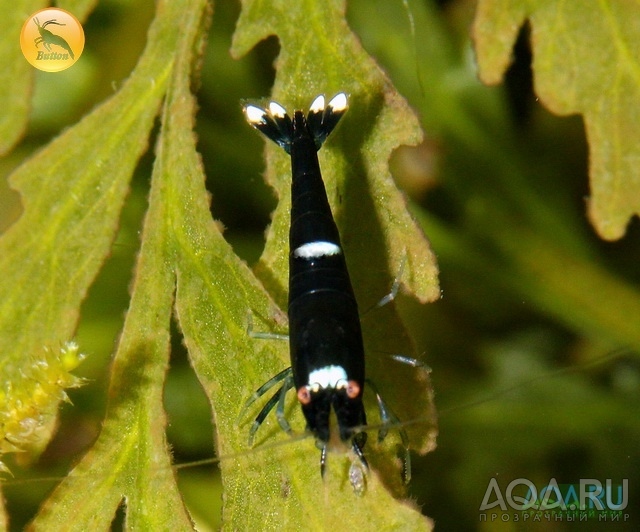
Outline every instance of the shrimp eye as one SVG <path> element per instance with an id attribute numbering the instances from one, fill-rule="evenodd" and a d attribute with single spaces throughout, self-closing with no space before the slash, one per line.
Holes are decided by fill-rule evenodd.
<path id="1" fill-rule="evenodd" d="M 360 393 L 360 386 L 356 381 L 352 380 L 350 380 L 347 384 L 346 391 L 347 395 L 350 399 L 354 399 L 358 397 Z"/>
<path id="2" fill-rule="evenodd" d="M 311 394 L 308 388 L 309 387 L 304 386 L 300 388 L 299 388 L 297 392 L 297 396 L 299 401 L 302 405 L 308 405 L 311 401 Z"/>

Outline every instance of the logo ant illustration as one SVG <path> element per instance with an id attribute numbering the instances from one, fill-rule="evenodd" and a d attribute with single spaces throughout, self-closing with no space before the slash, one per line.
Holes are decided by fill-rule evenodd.
<path id="1" fill-rule="evenodd" d="M 65 26 L 66 24 L 59 23 L 54 19 L 49 20 L 40 25 L 38 17 L 35 17 L 33 20 L 37 27 L 40 34 L 40 36 L 33 40 L 37 48 L 41 44 L 43 44 L 47 51 L 51 52 L 51 45 L 56 45 L 64 49 L 68 52 L 72 59 L 75 59 L 74 54 L 70 46 L 65 39 L 60 36 L 53 33 L 46 28 L 46 26 L 51 24 Z"/>

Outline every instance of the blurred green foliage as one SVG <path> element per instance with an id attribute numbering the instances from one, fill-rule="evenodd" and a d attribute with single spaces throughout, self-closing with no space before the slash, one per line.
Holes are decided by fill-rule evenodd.
<path id="1" fill-rule="evenodd" d="M 505 86 L 490 89 L 477 82 L 469 33 L 475 2 L 464 0 L 411 2 L 351 0 L 347 20 L 421 118 L 427 139 L 420 147 L 399 150 L 392 162 L 395 176 L 411 198 L 414 210 L 439 258 L 443 300 L 423 308 L 409 301 L 414 335 L 431 368 L 440 416 L 438 450 L 415 461 L 411 494 L 441 529 L 498 528 L 497 522 L 480 525 L 478 509 L 490 479 L 495 476 L 503 489 L 512 479 L 527 478 L 542 486 L 555 477 L 559 483 L 578 482 L 582 478 L 628 480 L 632 488 L 640 482 L 638 403 L 640 395 L 639 316 L 627 313 L 625 303 L 638 297 L 640 230 L 636 219 L 622 240 L 608 244 L 597 239 L 585 216 L 587 146 L 580 117 L 556 118 L 539 106 L 532 91 L 525 32 Z M 238 254 L 252 264 L 260 256 L 275 197 L 261 179 L 263 143 L 243 122 L 240 101 L 268 95 L 274 77 L 273 64 L 278 52 L 277 40 L 269 39 L 240 61 L 230 59 L 228 52 L 239 7 L 235 1 L 217 1 L 198 93 L 197 135 L 212 197 L 212 212 Z M 74 405 L 63 407 L 60 431 L 39 462 L 27 470 L 7 460 L 17 479 L 62 475 L 96 436 L 104 411 L 109 359 L 128 304 L 128 287 L 146 201 L 151 158 L 142 159 L 123 215 L 116 247 L 85 303 L 77 339 L 90 356 L 78 372 L 92 383 L 70 394 Z M 4 173 L 107 96 L 125 78 L 141 52 L 146 27 L 153 14 L 153 1 L 101 1 L 84 26 L 88 40 L 82 62 L 62 74 L 38 74 L 28 136 L 1 165 Z M 170 419 L 169 436 L 177 464 L 212 457 L 210 412 L 177 336 L 164 398 Z M 219 527 L 220 486 L 214 481 L 216 467 L 180 469 L 180 485 L 196 520 Z M 51 483 L 14 483 L 4 487 L 13 529 L 18 529 L 31 517 Z M 0 227 L 5 227 L 19 215 L 19 197 L 3 187 L 0 191 Z M 640 499 L 633 489 L 628 510 L 633 523 L 640 518 Z"/>

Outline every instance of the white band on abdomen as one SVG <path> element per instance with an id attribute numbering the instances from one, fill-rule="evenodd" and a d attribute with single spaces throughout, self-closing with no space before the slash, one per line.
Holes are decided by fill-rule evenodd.
<path id="1" fill-rule="evenodd" d="M 308 259 L 319 258 L 325 256 L 337 255 L 341 253 L 341 248 L 337 245 L 333 243 L 325 241 L 315 241 L 313 242 L 307 243 L 300 246 L 294 250 L 294 257 L 299 258 Z"/>

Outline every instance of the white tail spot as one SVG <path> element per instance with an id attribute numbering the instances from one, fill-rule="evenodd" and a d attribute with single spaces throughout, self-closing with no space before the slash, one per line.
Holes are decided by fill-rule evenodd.
<path id="1" fill-rule="evenodd" d="M 269 110 L 272 116 L 279 118 L 283 118 L 286 114 L 286 109 L 276 102 L 273 101 L 269 103 Z"/>
<path id="2" fill-rule="evenodd" d="M 252 105 L 248 105 L 244 107 L 244 111 L 247 121 L 252 124 L 257 124 L 262 123 L 265 115 L 266 114 L 264 110 L 256 106 Z"/>
<path id="3" fill-rule="evenodd" d="M 329 103 L 328 107 L 332 108 L 334 112 L 341 112 L 346 110 L 348 104 L 347 101 L 347 95 L 343 92 L 342 92 L 335 95 Z"/>
<path id="4" fill-rule="evenodd" d="M 311 111 L 309 112 L 318 113 L 323 111 L 325 107 L 325 99 L 323 95 L 320 95 L 316 97 L 316 98 L 312 103 L 309 109 Z"/>

